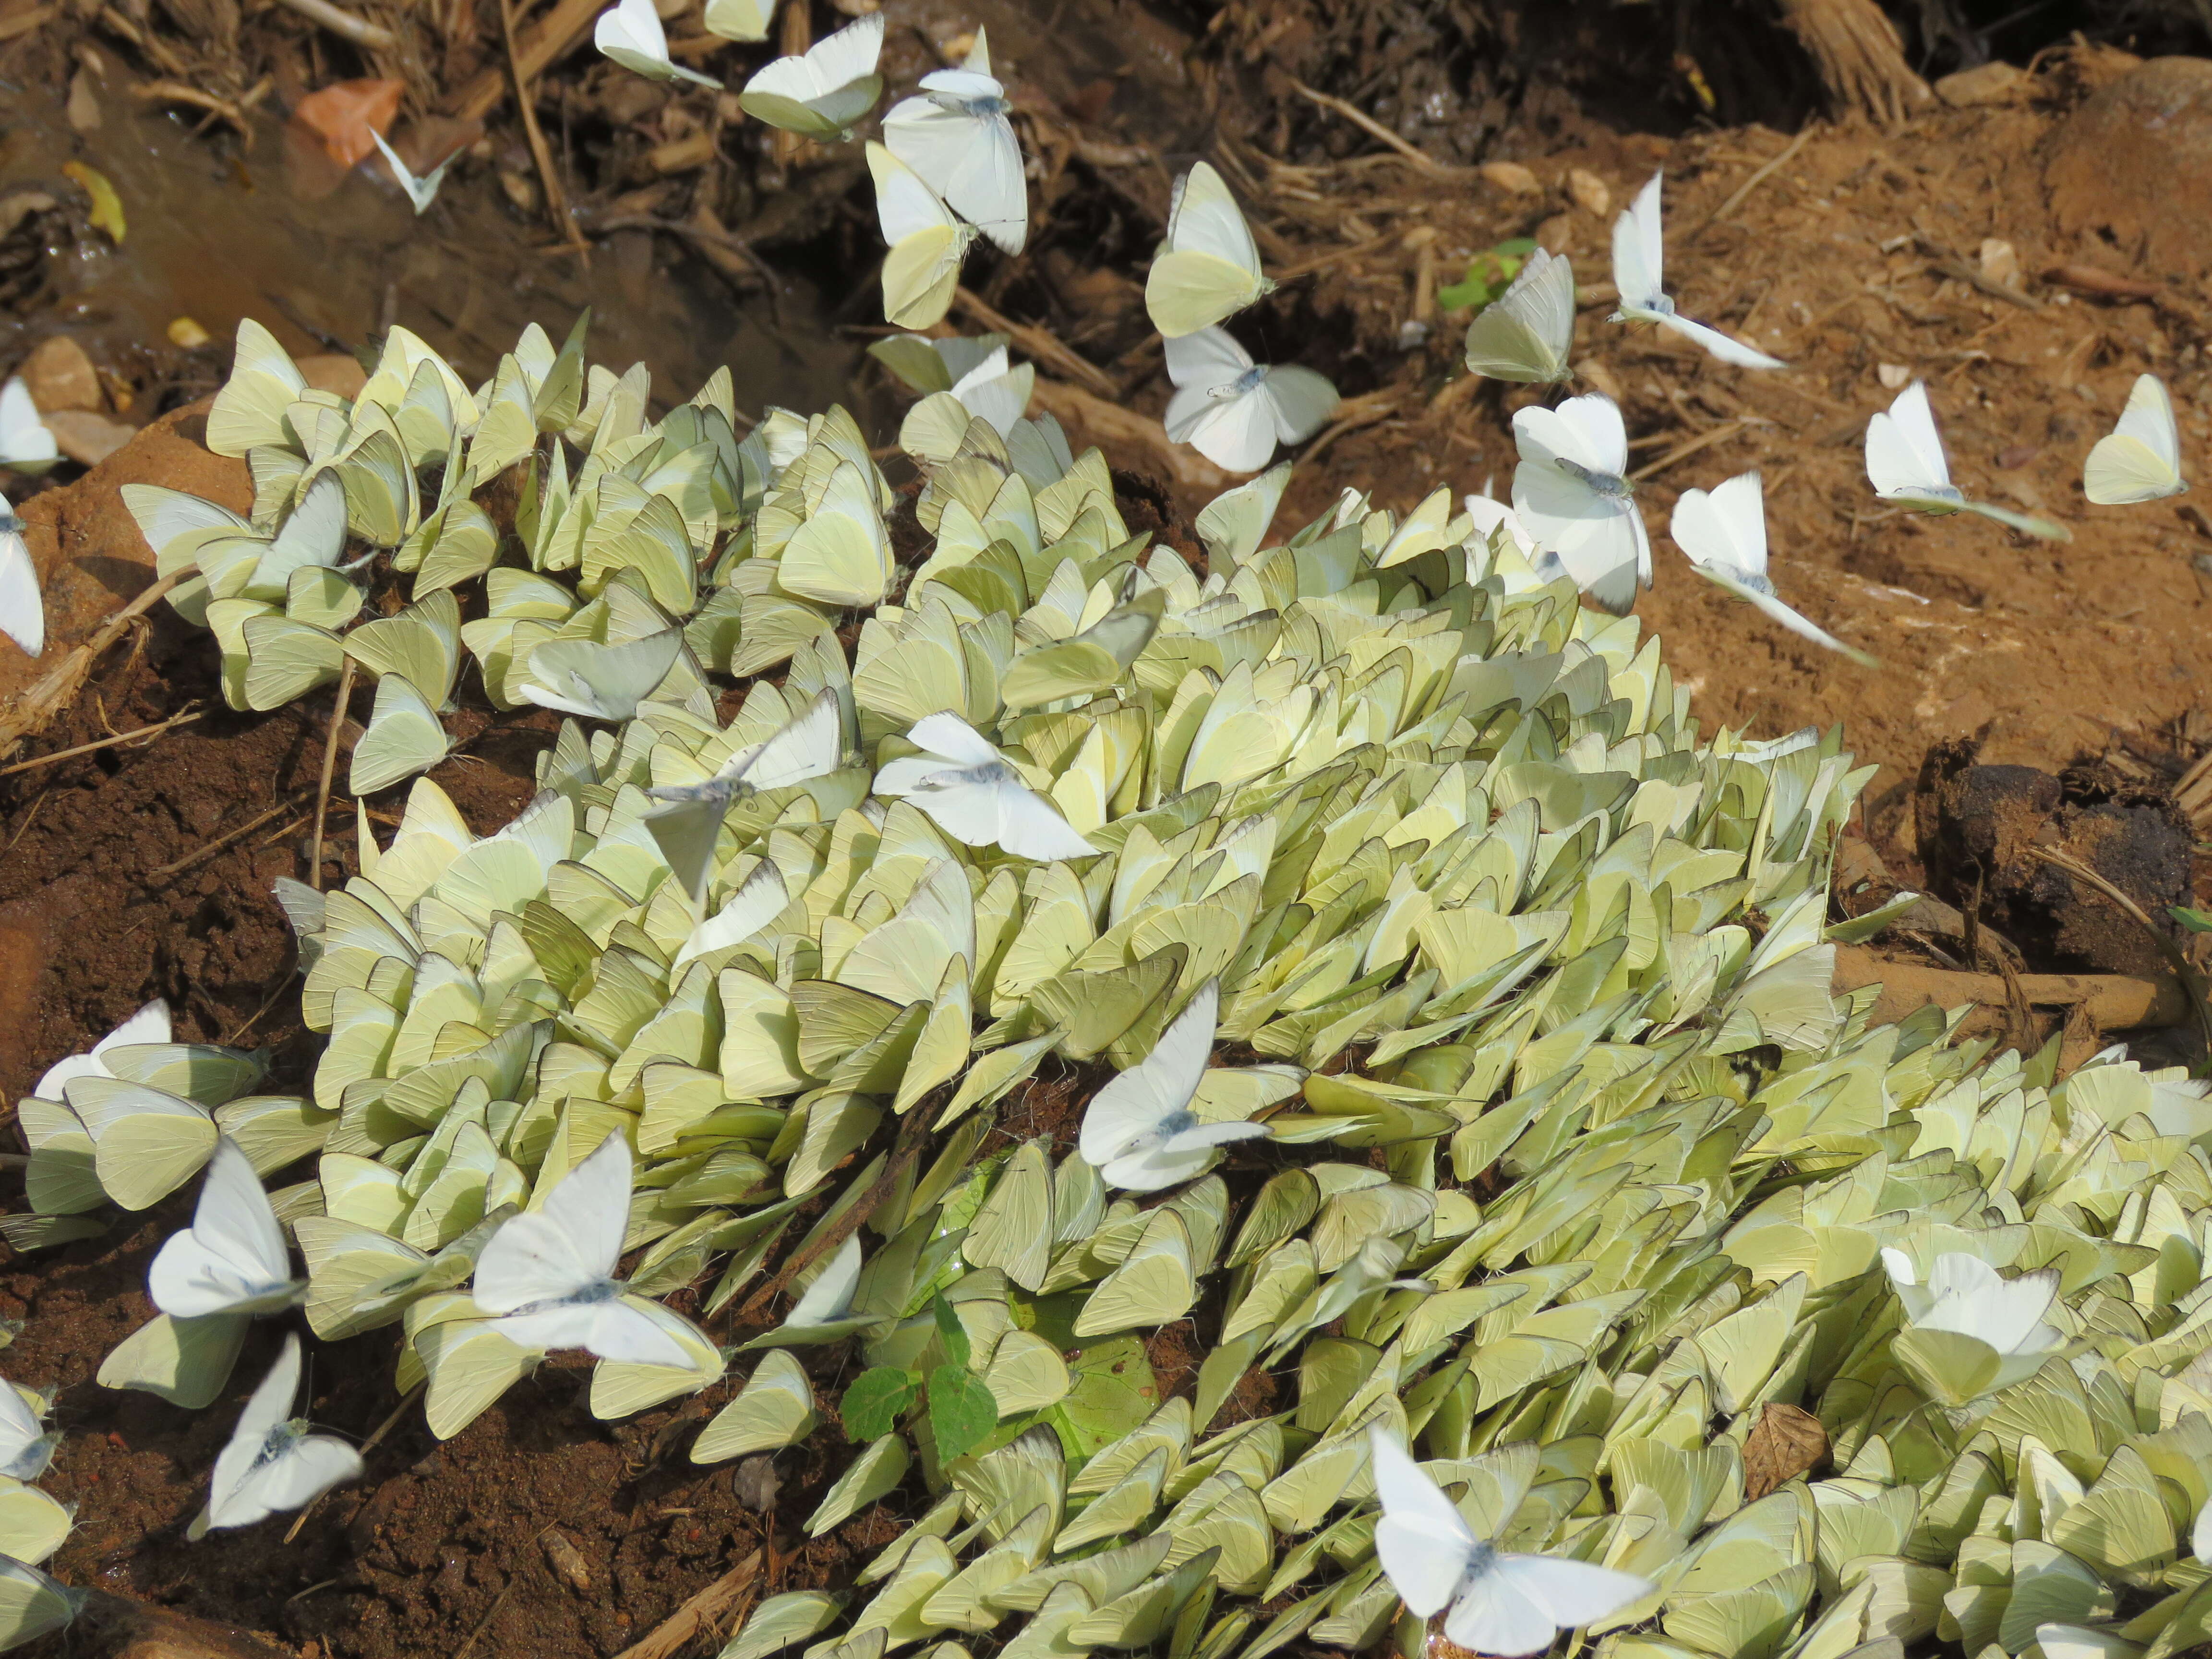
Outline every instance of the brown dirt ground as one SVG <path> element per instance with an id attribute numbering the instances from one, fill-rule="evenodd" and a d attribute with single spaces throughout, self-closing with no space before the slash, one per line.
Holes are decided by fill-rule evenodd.
<path id="1" fill-rule="evenodd" d="M 1460 328 L 1447 319 L 1408 351 L 1398 331 L 1474 251 L 1529 233 L 1573 254 L 1586 285 L 1602 282 L 1608 214 L 1571 204 L 1567 170 L 1588 172 L 1619 205 L 1659 166 L 1668 172 L 1674 287 L 1686 313 L 1753 335 L 1794 365 L 1775 376 L 1744 375 L 1584 309 L 1577 351 L 1624 399 L 1640 459 L 1656 463 L 1642 496 L 1656 540 L 1677 492 L 1757 465 L 1765 472 L 1778 586 L 1817 620 L 1881 655 L 1883 668 L 1863 672 L 1781 635 L 1689 576 L 1664 545 L 1658 587 L 1640 606 L 1704 719 L 1769 733 L 1844 719 L 1856 750 L 1883 768 L 1869 793 L 1878 841 L 1907 866 L 1913 853 L 1905 783 L 1931 740 L 1987 730 L 1983 759 L 2059 767 L 2108 750 L 2170 776 L 2212 736 L 2205 629 L 2212 524 L 2186 505 L 2094 510 L 2079 496 L 2080 460 L 2145 368 L 2168 378 L 2191 467 L 2201 470 L 2212 407 L 2201 289 L 2193 273 L 2134 270 L 2120 250 L 2085 248 L 2054 230 L 2041 185 L 2041 149 L 2077 100 L 2121 68 L 2108 53 L 2063 55 L 2016 103 L 1928 113 L 1896 133 L 1821 127 L 1717 224 L 1705 222 L 1790 141 L 1757 127 L 1660 140 L 1559 122 L 1564 149 L 1521 150 L 1540 182 L 1534 196 L 1384 158 L 1274 162 L 1224 125 L 1275 265 L 1314 264 L 1250 321 L 1253 341 L 1306 340 L 1369 422 L 1332 434 L 1302 473 L 1284 523 L 1352 483 L 1404 507 L 1437 484 L 1510 483 L 1510 397 L 1455 374 Z M 276 1330 L 258 1334 L 226 1401 L 198 1415 L 90 1382 L 100 1356 L 148 1314 L 141 1287 L 150 1252 L 188 1207 L 179 1197 L 95 1240 L 0 1265 L 0 1315 L 26 1321 L 0 1369 L 61 1394 L 57 1421 L 70 1431 L 47 1486 L 80 1506 L 79 1528 L 54 1565 L 64 1580 L 249 1626 L 306 1659 L 447 1659 L 477 1632 L 477 1653 L 589 1659 L 623 1649 L 766 1540 L 772 1589 L 841 1582 L 912 1512 L 891 1504 L 803 1548 L 798 1529 L 842 1454 L 834 1427 L 786 1459 L 772 1521 L 738 1496 L 732 1465 L 698 1470 L 684 1455 L 690 1431 L 733 1386 L 613 1425 L 590 1418 L 579 1368 L 555 1362 L 442 1448 L 408 1411 L 372 1455 L 373 1480 L 327 1498 L 287 1547 L 279 1524 L 185 1547 L 207 1469 Z M 187 1036 L 269 1044 L 276 1086 L 301 1085 L 311 1060 L 270 880 L 305 871 L 297 810 L 170 873 L 170 868 L 280 803 L 309 804 L 328 705 L 248 717 L 222 710 L 207 644 L 162 617 L 104 664 L 72 713 L 33 745 L 42 754 L 201 706 L 206 716 L 141 750 L 110 750 L 0 781 L 0 1090 L 11 1098 L 58 1055 L 87 1046 L 149 995 L 167 995 Z M 1978 520 L 1923 521 L 1881 510 L 1863 480 L 1857 434 L 1890 397 L 1882 364 L 1928 378 L 1962 487 L 2068 521 L 2076 539 L 2045 549 Z M 112 492 L 150 447 L 26 512 L 58 533 L 34 542 L 54 592 L 132 592 L 144 555 L 118 522 Z M 482 830 L 524 800 L 546 720 L 466 716 L 469 751 L 435 774 Z M 392 1413 L 390 1331 L 318 1350 L 311 1413 L 330 1427 L 366 1436 Z M 2048 265 L 2087 257 L 2159 285 L 2156 301 L 2100 302 L 2035 280 Z M 1009 1134 L 1069 1133 L 1076 1079 L 1052 1077 L 1001 1111 Z M 1942 267 L 1976 268 L 1985 238 L 2013 244 L 2032 306 L 1989 295 Z M 1104 328 L 1085 350 L 1113 368 L 1140 413 L 1165 399 L 1142 351 Z M 1191 1386 L 1205 1318 L 1160 1334 L 1151 1354 L 1164 1389 Z M 1060 279 L 996 297 L 1072 336 Z M 1177 542 L 1203 493 L 1182 481 L 1141 509 Z M 545 1550 L 553 1527 L 581 1553 L 589 1589 L 564 1582 Z M 1117 465 L 1165 471 L 1143 444 L 1115 443 Z M 1108 270 L 1084 293 L 1127 301 L 1126 270 Z M 811 1356 L 830 1395 L 846 1356 Z M 1233 1413 L 1265 1409 L 1264 1390 L 1244 1392 Z M 175 447 L 152 474 L 177 483 Z"/>

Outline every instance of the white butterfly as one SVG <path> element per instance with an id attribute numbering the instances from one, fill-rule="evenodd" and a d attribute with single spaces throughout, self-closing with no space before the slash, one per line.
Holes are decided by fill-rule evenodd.
<path id="1" fill-rule="evenodd" d="M 513 1217 L 485 1245 L 476 1267 L 472 1297 L 480 1310 L 493 1316 L 491 1328 L 526 1350 L 583 1348 L 602 1358 L 689 1369 L 692 1358 L 665 1326 L 675 1316 L 643 1298 L 629 1294 L 613 1275 L 623 1249 L 629 1211 L 633 1162 L 628 1141 L 617 1131 L 568 1173 L 548 1192 L 542 1208 Z"/>
<path id="2" fill-rule="evenodd" d="M 353 1447 L 333 1437 L 308 1432 L 305 1421 L 289 1416 L 301 1381 L 301 1345 L 297 1334 L 288 1334 L 279 1358 L 245 1406 L 231 1438 L 216 1462 L 210 1501 L 187 1532 L 196 1540 L 212 1528 L 234 1528 L 251 1525 L 275 1513 L 299 1510 L 335 1486 L 361 1477 L 363 1462 Z"/>
<path id="3" fill-rule="evenodd" d="M 2093 447 L 2085 465 L 2084 487 L 2088 501 L 2100 505 L 2132 504 L 2164 498 L 2188 490 L 2180 475 L 2179 436 L 2171 400 L 2160 380 L 2146 373 L 2138 376 L 2114 431 Z"/>
<path id="4" fill-rule="evenodd" d="M 778 917 L 789 904 L 789 894 L 781 872 L 774 863 L 764 859 L 737 888 L 717 914 L 697 923 L 672 963 L 672 973 L 680 969 L 688 961 L 750 939 Z"/>
<path id="5" fill-rule="evenodd" d="M 1584 1626 L 1651 1594 L 1656 1586 L 1643 1577 L 1591 1564 L 1540 1555 L 1505 1553 L 1477 1538 L 1457 1508 L 1406 1452 L 1379 1428 L 1370 1429 L 1372 1468 L 1382 1513 L 1375 1528 L 1376 1553 L 1409 1612 L 1424 1620 L 1449 1607 L 1443 1631 L 1450 1641 L 1474 1652 L 1511 1659 L 1547 1650 L 1559 1630 Z"/>
<path id="6" fill-rule="evenodd" d="M 1866 667 L 1876 665 L 1875 659 L 1826 633 L 1778 598 L 1767 569 L 1767 544 L 1760 474 L 1755 471 L 1728 479 L 1710 493 L 1692 488 L 1684 491 L 1674 509 L 1669 532 L 1699 574 L 1751 605 L 1778 623 L 1820 646 L 1838 653 Z"/>
<path id="7" fill-rule="evenodd" d="M 219 1139 L 207 1165 L 191 1226 L 167 1239 L 149 1271 L 149 1293 L 158 1310 L 172 1317 L 188 1318 L 218 1313 L 247 1314 L 274 1312 L 298 1300 L 303 1283 L 292 1278 L 285 1239 L 264 1188 L 245 1152 L 228 1135 Z"/>
<path id="8" fill-rule="evenodd" d="M 845 750 L 841 698 L 835 688 L 824 688 L 807 706 L 766 739 L 739 751 L 711 778 L 699 784 L 664 786 L 648 792 L 655 799 L 669 803 L 646 815 L 645 824 L 695 902 L 703 898 L 713 868 L 713 856 L 724 816 L 733 801 L 754 793 L 783 787 L 830 775 L 843 763 Z"/>
<path id="9" fill-rule="evenodd" d="M 970 416 L 986 420 L 1004 438 L 1024 416 L 1034 386 L 1035 368 L 1028 364 L 1010 367 L 1007 349 L 1002 344 L 988 352 L 981 361 L 955 381 L 950 391 Z"/>
<path id="10" fill-rule="evenodd" d="M 436 197 L 447 172 L 460 152 L 455 151 L 428 173 L 418 177 L 380 134 L 371 126 L 370 134 L 396 181 L 409 198 L 417 216 L 426 211 Z"/>
<path id="11" fill-rule="evenodd" d="M 1025 244 L 1029 222 L 1023 155 L 1008 118 L 1011 106 L 1001 83 L 992 76 L 986 31 L 978 29 L 975 47 L 961 69 L 936 71 L 921 79 L 921 94 L 902 100 L 883 119 L 884 142 L 895 155 L 914 169 L 951 207 L 1007 253 L 1019 253 Z"/>
<path id="12" fill-rule="evenodd" d="M 1765 369 L 1786 366 L 1780 361 L 1717 330 L 1679 316 L 1662 284 L 1663 250 L 1661 198 L 1662 174 L 1656 173 L 1630 206 L 1618 216 L 1613 232 L 1613 270 L 1620 305 L 1610 321 L 1647 321 L 1670 329 L 1697 343 L 1717 358 L 1739 367 Z"/>
<path id="13" fill-rule="evenodd" d="M 0 1474 L 19 1481 L 33 1481 L 46 1469 L 63 1437 L 60 1431 L 46 1431 L 41 1420 L 45 1407 L 36 1408 L 17 1387 L 0 1379 Z"/>
<path id="14" fill-rule="evenodd" d="M 683 79 L 708 88 L 720 88 L 720 81 L 674 63 L 670 57 L 666 35 L 653 0 L 619 0 L 618 3 L 600 15 L 594 27 L 594 45 L 600 52 L 618 64 L 651 80 Z"/>
<path id="15" fill-rule="evenodd" d="M 1913 1328 L 1971 1336 L 1994 1350 L 2001 1360 L 1991 1389 L 2005 1387 L 2034 1374 L 2063 1344 L 2063 1336 L 2043 1320 L 2057 1297 L 2059 1278 L 2057 1269 L 2046 1268 L 2008 1279 L 1979 1257 L 1961 1251 L 1939 1254 L 1924 1285 L 1919 1284 L 1912 1259 L 1901 1250 L 1886 1246 L 1881 1253 L 1883 1265 Z"/>
<path id="16" fill-rule="evenodd" d="M 1548 580 L 1563 572 L 1613 615 L 1623 615 L 1632 606 L 1638 586 L 1650 587 L 1653 569 L 1649 539 L 1626 474 L 1628 443 L 1618 406 L 1600 392 L 1567 399 L 1556 410 L 1532 405 L 1515 412 L 1513 425 L 1520 456 L 1513 483 L 1513 508 L 1540 548 L 1535 568 Z"/>
<path id="17" fill-rule="evenodd" d="M 1869 479 L 1878 495 L 1935 516 L 1970 512 L 2044 539 L 2071 540 L 2070 533 L 2062 525 L 1967 499 L 1952 483 L 1923 382 L 1915 381 L 1897 397 L 1887 412 L 1877 412 L 1869 418 L 1865 441 L 1865 461 Z"/>
<path id="18" fill-rule="evenodd" d="M 1109 1186 L 1139 1192 L 1157 1191 L 1193 1179 L 1207 1169 L 1221 1145 L 1269 1135 L 1267 1125 L 1246 1121 L 1201 1122 L 1191 1109 L 1212 1048 L 1218 1018 L 1218 981 L 1209 979 L 1163 1033 L 1144 1060 L 1118 1074 L 1091 1098 L 1080 1127 L 1079 1152 Z"/>
<path id="19" fill-rule="evenodd" d="M 1176 390 L 1167 408 L 1165 426 L 1171 441 L 1190 444 L 1207 459 L 1228 471 L 1250 472 L 1266 467 L 1279 443 L 1297 443 L 1313 435 L 1334 414 L 1340 400 L 1336 389 L 1325 377 L 1304 367 L 1258 365 L 1235 338 L 1218 327 L 1209 327 L 1164 341 L 1164 356 Z"/>
<path id="20" fill-rule="evenodd" d="M 66 1084 L 77 1077 L 112 1077 L 100 1056 L 112 1048 L 143 1044 L 167 1044 L 172 1039 L 171 1015 L 165 1000 L 157 998 L 145 1004 L 85 1054 L 70 1055 L 51 1066 L 30 1092 L 40 1099 L 62 1102 Z"/>
<path id="21" fill-rule="evenodd" d="M 2209 1501 L 2198 1510 L 2191 1528 L 2190 1544 L 2191 1553 L 2200 1564 L 2212 1565 L 2212 1501 Z"/>
<path id="22" fill-rule="evenodd" d="M 957 217 L 916 172 L 884 146 L 870 142 L 865 150 L 876 189 L 879 225 L 889 251 L 881 275 L 886 319 L 897 327 L 927 328 L 944 319 L 957 289 L 961 265 L 977 232 Z"/>
<path id="23" fill-rule="evenodd" d="M 750 78 L 738 100 L 745 112 L 765 124 L 818 139 L 841 139 L 873 106 L 882 88 L 878 68 L 884 32 L 884 15 L 879 11 L 865 16 L 816 43 L 803 54 L 777 58 Z"/>
<path id="24" fill-rule="evenodd" d="M 634 719 L 639 704 L 666 678 L 684 643 L 681 629 L 671 627 L 616 646 L 578 638 L 552 639 L 538 645 L 528 660 L 530 679 L 516 687 L 520 697 L 538 705 L 566 713 L 615 722 Z"/>
<path id="25" fill-rule="evenodd" d="M 856 1231 L 846 1241 L 803 1294 L 794 1302 L 783 1322 L 787 1328 L 802 1328 L 828 1325 L 848 1317 L 857 1290 L 863 1263 L 861 1241 Z"/>
<path id="26" fill-rule="evenodd" d="M 1538 248 L 1532 252 L 1504 294 L 1477 313 L 1468 326 L 1465 344 L 1465 361 L 1470 372 L 1496 379 L 1535 383 L 1559 382 L 1569 379 L 1575 314 L 1575 283 L 1570 261 Z"/>
<path id="27" fill-rule="evenodd" d="M 0 465 L 21 471 L 44 471 L 60 458 L 54 433 L 45 425 L 25 381 L 18 374 L 0 386 Z"/>
<path id="28" fill-rule="evenodd" d="M 1257 248 L 1248 224 L 1217 171 L 1201 161 L 1176 182 L 1165 239 L 1147 276 L 1146 297 L 1148 315 L 1164 337 L 1172 338 L 1217 324 L 1274 289 L 1276 284 L 1262 274 Z"/>
<path id="29" fill-rule="evenodd" d="M 21 520 L 16 517 L 3 495 L 0 495 L 0 631 L 7 634 L 32 658 L 41 654 L 46 636 L 43 601 L 38 574 L 27 545 Z"/>
<path id="30" fill-rule="evenodd" d="M 1100 851 L 1077 832 L 1047 799 L 1030 790 L 999 750 L 957 714 L 942 711 L 917 720 L 908 735 L 924 752 L 892 761 L 876 774 L 872 791 L 881 797 L 908 796 L 938 825 L 969 846 L 997 845 L 1017 856 L 1041 862 L 1091 856 Z"/>

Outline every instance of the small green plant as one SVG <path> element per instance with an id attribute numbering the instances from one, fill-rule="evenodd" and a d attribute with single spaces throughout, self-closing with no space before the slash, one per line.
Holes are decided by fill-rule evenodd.
<path id="1" fill-rule="evenodd" d="M 1436 303 L 1444 312 L 1480 309 L 1501 296 L 1538 245 L 1530 238 L 1517 238 L 1506 240 L 1475 255 L 1461 283 L 1437 289 Z"/>
<path id="2" fill-rule="evenodd" d="M 939 1462 L 948 1462 L 971 1451 L 990 1434 L 999 1420 L 998 1403 L 985 1382 L 969 1371 L 970 1346 L 966 1331 L 941 1293 L 933 1299 L 933 1313 L 947 1361 L 927 1372 L 881 1365 L 863 1372 L 846 1390 L 840 1413 L 848 1437 L 856 1443 L 872 1441 L 890 1433 L 919 1396 L 925 1398 Z"/>

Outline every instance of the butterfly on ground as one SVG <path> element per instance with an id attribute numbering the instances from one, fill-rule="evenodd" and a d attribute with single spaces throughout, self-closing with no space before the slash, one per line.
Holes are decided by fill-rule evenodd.
<path id="1" fill-rule="evenodd" d="M 1378 1427 L 1369 1434 L 1374 1477 L 1382 1511 L 1375 1530 L 1376 1550 L 1384 1571 L 1411 1613 L 1424 1620 L 1448 1608 L 1443 1632 L 1451 1642 L 1476 1653 L 1509 1659 L 1541 1652 L 1551 1645 L 1558 1631 L 1584 1626 L 1651 1594 L 1656 1587 L 1647 1579 L 1591 1564 L 1545 1555 L 1507 1553 L 1475 1536 L 1464 1516 L 1408 1454 Z"/>

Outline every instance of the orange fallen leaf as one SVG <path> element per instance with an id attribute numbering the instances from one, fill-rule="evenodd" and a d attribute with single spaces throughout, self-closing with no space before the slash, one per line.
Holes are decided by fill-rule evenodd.
<path id="1" fill-rule="evenodd" d="M 116 244 L 123 243 L 125 234 L 125 218 L 119 196 L 112 182 L 103 173 L 82 162 L 72 161 L 63 165 L 62 172 L 85 190 L 92 203 L 89 217 L 92 226 L 106 233 Z"/>
<path id="2" fill-rule="evenodd" d="M 397 115 L 404 84 L 398 80 L 360 79 L 331 83 L 302 97 L 292 112 L 291 121 L 313 136 L 331 159 L 349 169 L 375 151 L 373 134 L 386 133 Z"/>

